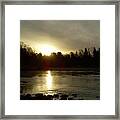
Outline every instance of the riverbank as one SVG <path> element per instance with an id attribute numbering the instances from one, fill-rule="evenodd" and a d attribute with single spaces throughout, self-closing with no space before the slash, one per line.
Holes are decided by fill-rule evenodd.
<path id="1" fill-rule="evenodd" d="M 70 95 L 66 94 L 62 94 L 62 93 L 50 95 L 46 95 L 42 93 L 38 93 L 36 94 L 24 94 L 20 96 L 20 100 L 86 100 L 86 98 L 85 97 L 81 97 L 76 94 L 75 93 Z M 87 99 L 90 100 L 100 100 L 100 98 L 101 97 L 97 96 L 93 99 Z"/>

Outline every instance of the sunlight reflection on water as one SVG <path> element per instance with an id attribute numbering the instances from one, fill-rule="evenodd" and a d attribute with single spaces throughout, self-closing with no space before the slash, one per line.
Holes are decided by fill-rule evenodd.
<path id="1" fill-rule="evenodd" d="M 47 71 L 46 82 L 46 84 L 47 90 L 51 90 L 52 86 L 53 79 L 51 73 L 51 71 Z"/>
<path id="2" fill-rule="evenodd" d="M 27 73 L 23 73 L 27 75 L 23 77 L 21 77 L 21 94 L 25 94 L 29 93 L 31 94 L 42 93 L 46 95 L 63 94 L 77 94 L 78 97 L 85 97 L 85 99 L 97 99 L 94 97 L 99 96 L 100 88 L 100 76 L 98 72 L 96 71 L 89 71 L 91 70 L 85 71 L 80 70 L 78 71 L 74 71 L 76 70 L 70 71 L 59 71 L 51 70 L 53 71 L 47 70 L 49 71 L 27 71 Z M 27 76 L 32 74 L 32 72 L 37 73 L 32 76 L 28 77 L 30 76 Z"/>

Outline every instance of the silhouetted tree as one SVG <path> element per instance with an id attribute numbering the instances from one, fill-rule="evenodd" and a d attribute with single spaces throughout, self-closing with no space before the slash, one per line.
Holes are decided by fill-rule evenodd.
<path id="1" fill-rule="evenodd" d="M 100 48 L 98 49 L 97 50 L 94 46 L 93 50 L 86 48 L 83 50 L 81 49 L 75 52 L 71 52 L 68 54 L 63 54 L 60 52 L 54 53 L 56 52 L 51 53 L 51 55 L 49 56 L 42 55 L 42 53 L 35 53 L 35 51 L 33 49 L 22 42 L 20 44 L 20 64 L 21 70 L 41 70 L 53 68 L 69 68 L 74 67 L 78 68 L 83 67 L 94 67 L 99 68 L 100 66 Z"/>

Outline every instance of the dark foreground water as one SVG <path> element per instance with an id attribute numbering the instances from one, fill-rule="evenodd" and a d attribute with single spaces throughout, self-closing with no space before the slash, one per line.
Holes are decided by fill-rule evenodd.
<path id="1" fill-rule="evenodd" d="M 53 99 L 60 100 L 60 99 L 65 100 L 93 100 L 100 99 L 100 75 L 98 70 L 96 69 L 84 69 L 78 70 L 57 70 L 39 71 L 22 71 L 21 73 L 20 88 L 21 96 L 21 100 L 24 99 L 32 99 L 32 100 L 36 99 L 49 100 Z"/>

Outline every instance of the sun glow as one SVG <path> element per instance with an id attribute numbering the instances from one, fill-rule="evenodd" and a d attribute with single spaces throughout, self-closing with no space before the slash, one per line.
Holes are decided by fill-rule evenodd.
<path id="1" fill-rule="evenodd" d="M 57 52 L 57 50 L 54 46 L 47 44 L 41 44 L 41 45 L 37 47 L 37 50 L 44 55 L 49 55 L 53 52 Z"/>

